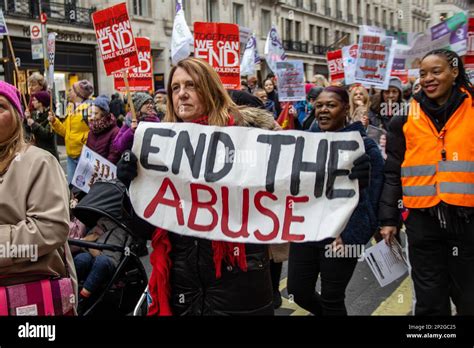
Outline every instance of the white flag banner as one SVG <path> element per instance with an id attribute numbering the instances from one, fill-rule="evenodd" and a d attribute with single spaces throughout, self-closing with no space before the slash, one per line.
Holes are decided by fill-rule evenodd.
<path id="1" fill-rule="evenodd" d="M 257 52 L 257 41 L 254 33 L 249 39 L 242 59 L 241 70 L 241 76 L 255 75 L 256 71 L 256 66 L 259 62 L 259 58 Z"/>
<path id="2" fill-rule="evenodd" d="M 51 89 L 52 91 L 54 87 L 54 76 L 55 64 L 56 42 L 56 33 L 49 33 L 47 42 L 48 60 L 49 65 L 48 68 L 48 82 Z"/>
<path id="3" fill-rule="evenodd" d="M 178 234 L 213 240 L 247 243 L 274 244 L 289 242 L 317 241 L 337 237 L 343 231 L 359 201 L 358 183 L 348 177 L 354 161 L 364 154 L 364 143 L 359 132 L 337 133 L 311 133 L 295 131 L 269 131 L 255 128 L 203 126 L 189 123 L 155 123 L 141 122 L 136 130 L 133 152 L 139 158 L 138 175 L 133 181 L 130 190 L 132 204 L 137 214 L 153 225 Z"/>
<path id="4" fill-rule="evenodd" d="M 194 38 L 186 22 L 184 11 L 182 7 L 182 0 L 177 0 L 176 7 L 176 13 L 174 22 L 172 35 L 171 50 L 172 64 L 175 65 L 180 61 L 190 56 L 191 48 L 194 43 Z"/>
<path id="5" fill-rule="evenodd" d="M 277 29 L 275 26 L 273 26 L 268 34 L 264 52 L 266 59 L 268 65 L 273 72 L 276 73 L 276 63 L 282 61 L 286 60 L 286 54 L 281 40 L 279 37 Z"/>

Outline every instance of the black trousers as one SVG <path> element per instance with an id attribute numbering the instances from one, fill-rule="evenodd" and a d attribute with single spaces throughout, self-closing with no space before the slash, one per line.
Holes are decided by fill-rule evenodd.
<path id="1" fill-rule="evenodd" d="M 450 297 L 456 306 L 458 315 L 474 315 L 474 215 L 469 223 L 463 221 L 462 232 L 452 232 L 440 227 L 440 223 L 436 217 L 431 216 L 429 212 L 411 208 L 406 224 L 408 241 L 409 258 L 411 266 L 411 276 L 414 284 L 415 294 L 415 315 L 426 315 L 447 316 L 451 315 Z"/>
<path id="2" fill-rule="evenodd" d="M 342 316 L 347 315 L 345 303 L 345 291 L 357 264 L 357 258 L 339 257 L 326 257 L 327 246 L 317 243 L 310 243 L 292 243 L 290 247 L 288 277 L 288 293 L 290 300 L 293 298 L 299 306 L 315 315 L 337 315 Z M 316 290 L 316 283 L 319 275 L 321 275 L 321 295 Z"/>

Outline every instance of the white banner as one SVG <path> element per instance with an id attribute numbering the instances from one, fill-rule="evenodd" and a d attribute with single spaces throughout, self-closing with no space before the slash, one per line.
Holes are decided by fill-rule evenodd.
<path id="1" fill-rule="evenodd" d="M 3 13 L 3 12 L 0 8 L 0 35 L 8 35 L 8 30 Z"/>
<path id="2" fill-rule="evenodd" d="M 257 41 L 254 33 L 249 39 L 245 48 L 245 51 L 243 55 L 241 66 L 241 75 L 244 76 L 254 75 L 256 72 L 256 65 L 258 62 L 257 45 Z"/>
<path id="3" fill-rule="evenodd" d="M 266 61 L 272 72 L 276 74 L 276 63 L 282 61 L 286 60 L 286 54 L 284 49 L 283 44 L 278 34 L 277 28 L 273 25 L 268 34 L 267 38 L 264 52 Z"/>
<path id="4" fill-rule="evenodd" d="M 155 226 L 183 235 L 222 241 L 271 244 L 275 243 L 317 241 L 338 236 L 344 229 L 359 201 L 358 183 L 347 178 L 354 161 L 364 153 L 364 146 L 360 133 L 310 133 L 295 131 L 269 131 L 253 128 L 204 126 L 187 123 L 153 123 L 141 122 L 135 133 L 133 151 L 139 159 L 138 175 L 130 187 L 131 201 L 137 214 Z"/>
<path id="5" fill-rule="evenodd" d="M 86 193 L 88 193 L 93 184 L 98 180 L 114 180 L 117 176 L 117 171 L 116 166 L 106 159 L 93 151 L 86 146 L 83 146 L 80 158 L 71 184 Z"/>
<path id="6" fill-rule="evenodd" d="M 49 64 L 48 69 L 48 82 L 51 89 L 52 91 L 54 87 L 54 76 L 55 64 L 56 42 L 56 33 L 49 33 L 47 42 L 48 60 Z"/>
<path id="7" fill-rule="evenodd" d="M 177 0 L 176 7 L 176 13 L 173 26 L 171 46 L 171 50 L 172 64 L 175 65 L 180 61 L 190 56 L 192 46 L 194 43 L 194 38 L 186 22 L 185 15 L 182 6 L 182 0 Z"/>
<path id="8" fill-rule="evenodd" d="M 385 30 L 380 28 L 367 26 L 360 26 L 360 35 L 356 65 L 355 70 L 355 82 L 375 87 L 383 90 L 387 90 L 389 85 L 394 58 L 395 48 L 396 42 L 393 37 L 385 36 Z"/>

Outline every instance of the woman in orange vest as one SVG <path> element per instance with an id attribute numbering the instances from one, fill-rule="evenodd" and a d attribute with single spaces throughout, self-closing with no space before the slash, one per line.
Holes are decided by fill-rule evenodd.
<path id="1" fill-rule="evenodd" d="M 394 118 L 390 125 L 387 140 L 387 160 L 385 170 L 385 183 L 379 210 L 379 218 L 381 222 L 381 234 L 389 245 L 397 229 L 402 205 L 410 210 L 405 222 L 408 240 L 408 250 L 415 293 L 415 315 L 448 315 L 452 314 L 450 298 L 455 305 L 458 315 L 474 315 L 474 88 L 470 82 L 460 58 L 455 52 L 442 49 L 432 51 L 423 58 L 420 69 L 420 83 L 423 89 L 414 95 L 408 116 Z"/>

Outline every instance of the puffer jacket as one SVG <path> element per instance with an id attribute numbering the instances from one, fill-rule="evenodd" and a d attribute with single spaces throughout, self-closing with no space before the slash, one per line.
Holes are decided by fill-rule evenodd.
<path id="1" fill-rule="evenodd" d="M 369 187 L 360 192 L 359 202 L 348 223 L 341 235 L 344 244 L 356 244 L 365 245 L 377 231 L 378 226 L 378 209 L 380 197 L 382 191 L 384 176 L 383 177 L 384 161 L 380 151 L 374 140 L 368 138 L 362 123 L 358 121 L 351 124 L 339 132 L 347 132 L 358 131 L 362 136 L 364 141 L 365 151 L 370 158 L 371 167 Z M 309 130 L 312 132 L 321 132 L 316 124 Z M 331 243 L 331 240 L 325 240 L 320 243 L 324 245 Z"/>
<path id="2" fill-rule="evenodd" d="M 88 110 L 90 106 L 90 100 L 87 100 L 76 107 L 71 103 L 68 107 L 65 120 L 62 122 L 56 118 L 52 124 L 53 130 L 65 139 L 66 151 L 67 155 L 72 158 L 78 158 L 81 153 L 83 145 L 86 144 L 89 132 L 89 127 L 87 123 Z"/>
<path id="3" fill-rule="evenodd" d="M 170 302 L 174 315 L 274 315 L 273 296 L 269 264 L 269 254 L 267 245 L 245 244 L 247 271 L 243 271 L 239 268 L 224 264 L 222 268 L 222 277 L 217 280 L 213 257 L 212 241 L 169 233 L 169 237 L 171 244 L 171 260 L 172 264 L 170 277 L 171 289 L 171 297 Z M 274 130 L 280 129 L 272 115 L 264 110 L 246 107 L 240 107 L 240 115 L 234 117 L 236 126 L 253 127 Z"/>

